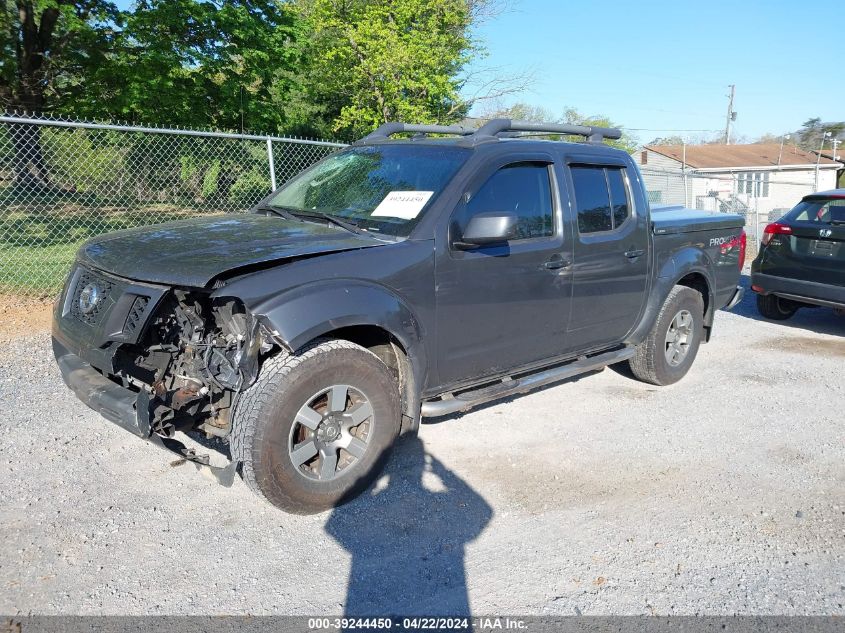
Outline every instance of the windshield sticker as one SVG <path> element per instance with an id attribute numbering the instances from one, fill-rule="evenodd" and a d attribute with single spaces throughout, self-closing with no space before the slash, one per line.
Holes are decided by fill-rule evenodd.
<path id="1" fill-rule="evenodd" d="M 433 191 L 391 191 L 377 207 L 370 216 L 383 216 L 400 218 L 409 220 L 416 218 L 422 209 L 433 194 Z"/>

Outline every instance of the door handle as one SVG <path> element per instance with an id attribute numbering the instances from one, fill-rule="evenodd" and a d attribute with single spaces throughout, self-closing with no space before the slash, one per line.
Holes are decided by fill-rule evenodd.
<path id="1" fill-rule="evenodd" d="M 567 268 L 571 266 L 571 261 L 563 258 L 559 256 L 554 256 L 543 264 L 543 268 L 550 270 L 562 269 Z"/>
<path id="2" fill-rule="evenodd" d="M 630 250 L 625 252 L 624 254 L 627 258 L 632 259 L 637 258 L 641 256 L 645 253 L 645 249 L 639 249 L 635 250 Z"/>

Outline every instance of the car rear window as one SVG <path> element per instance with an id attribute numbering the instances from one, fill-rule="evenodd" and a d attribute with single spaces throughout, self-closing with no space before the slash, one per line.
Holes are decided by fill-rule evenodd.
<path id="1" fill-rule="evenodd" d="M 784 217 L 787 221 L 808 222 L 826 224 L 845 224 L 845 197 L 814 197 L 804 199 Z"/>

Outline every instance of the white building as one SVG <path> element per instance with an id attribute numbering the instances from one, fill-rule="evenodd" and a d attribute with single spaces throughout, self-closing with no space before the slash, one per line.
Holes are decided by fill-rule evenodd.
<path id="1" fill-rule="evenodd" d="M 845 167 L 842 160 L 838 161 L 789 145 L 760 143 L 735 145 L 646 146 L 632 156 L 642 171 L 650 199 L 654 203 L 683 204 L 694 208 L 714 210 L 736 210 L 744 208 L 758 213 L 765 218 L 771 211 L 791 208 L 805 195 L 814 191 L 836 188 L 837 172 Z"/>

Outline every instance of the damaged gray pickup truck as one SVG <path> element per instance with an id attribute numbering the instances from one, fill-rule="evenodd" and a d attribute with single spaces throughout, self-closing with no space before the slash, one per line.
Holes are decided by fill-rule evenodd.
<path id="1" fill-rule="evenodd" d="M 372 482 L 398 434 L 415 433 L 422 417 L 443 416 L 625 360 L 637 378 L 658 385 L 671 384 L 687 374 L 701 342 L 709 339 L 717 309 L 734 306 L 743 295 L 737 284 L 746 249 L 743 217 L 673 208 L 650 209 L 640 172 L 628 155 L 602 142 L 621 136 L 615 129 L 530 123 L 498 119 L 477 128 L 389 124 L 291 179 L 247 214 L 204 217 L 104 235 L 83 245 L 54 310 L 53 347 L 64 381 L 84 403 L 127 430 L 209 469 L 207 457 L 186 448 L 179 433 L 197 431 L 229 441 L 231 465 L 212 470 L 221 482 L 231 484 L 237 470 L 252 490 L 281 509 L 302 513 L 321 511 L 350 499 Z M 586 136 L 585 144 L 521 137 L 539 134 Z"/>

